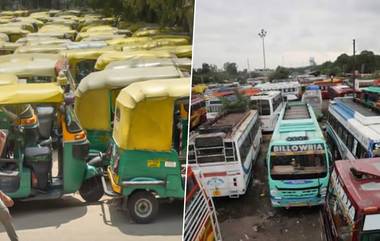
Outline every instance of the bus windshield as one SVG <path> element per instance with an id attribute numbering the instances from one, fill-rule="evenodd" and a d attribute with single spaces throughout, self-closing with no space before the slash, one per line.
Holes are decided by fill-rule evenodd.
<path id="1" fill-rule="evenodd" d="M 271 155 L 271 163 L 270 167 L 272 180 L 273 179 L 281 180 L 290 179 L 319 178 L 325 177 L 327 175 L 327 171 L 326 158 L 324 153 L 312 153 L 314 154 L 300 155 Z"/>

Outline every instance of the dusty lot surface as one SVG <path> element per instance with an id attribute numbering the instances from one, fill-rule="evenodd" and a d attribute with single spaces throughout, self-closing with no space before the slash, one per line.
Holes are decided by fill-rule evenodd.
<path id="1" fill-rule="evenodd" d="M 18 202 L 11 211 L 14 218 L 14 222 L 21 241 L 97 241 L 149 241 L 153 240 L 164 241 L 181 241 L 183 201 L 177 201 L 171 204 L 165 203 L 161 205 L 159 215 L 157 219 L 154 223 L 146 225 L 140 225 L 133 223 L 123 210 L 121 210 L 116 202 L 106 198 L 95 204 L 87 204 L 80 199 L 79 195 L 70 195 L 60 200 L 56 200 L 32 202 Z M 5 231 L 0 223 L 0 240 L 4 241 L 8 240 Z"/>

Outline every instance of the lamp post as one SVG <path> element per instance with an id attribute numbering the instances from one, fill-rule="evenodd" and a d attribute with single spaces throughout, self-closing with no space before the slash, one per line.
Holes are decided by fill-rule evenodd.
<path id="1" fill-rule="evenodd" d="M 267 30 L 266 32 L 264 29 L 260 29 L 262 30 L 258 33 L 259 36 L 262 40 L 263 55 L 264 65 L 264 71 L 266 68 L 266 62 L 265 49 L 265 45 L 264 40 L 267 34 Z"/>

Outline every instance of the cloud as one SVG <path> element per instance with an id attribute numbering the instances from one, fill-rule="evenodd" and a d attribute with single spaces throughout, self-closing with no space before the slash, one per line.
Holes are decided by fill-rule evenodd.
<path id="1" fill-rule="evenodd" d="M 225 61 L 235 61 L 241 69 L 247 68 L 247 59 L 249 59 L 251 68 L 263 68 L 262 43 L 257 33 L 263 28 L 269 31 L 265 39 L 267 66 L 273 68 L 279 65 L 292 66 L 302 66 L 307 65 L 310 57 L 314 57 L 318 64 L 328 60 L 334 60 L 341 52 L 352 53 L 352 39 L 356 38 L 358 51 L 365 49 L 371 50 L 378 54 L 380 47 L 380 43 L 376 34 L 380 28 L 379 14 L 380 8 L 380 0 L 368 0 L 364 1 L 356 0 L 312 0 L 308 1 L 300 0 L 285 1 L 277 0 L 268 0 L 264 1 L 254 0 L 196 0 L 194 39 L 194 64 L 197 68 L 204 62 L 215 64 L 221 67 Z"/>

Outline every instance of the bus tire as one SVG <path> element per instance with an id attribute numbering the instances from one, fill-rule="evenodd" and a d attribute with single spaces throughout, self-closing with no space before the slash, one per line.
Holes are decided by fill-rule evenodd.
<path id="1" fill-rule="evenodd" d="M 84 181 L 81 186 L 79 190 L 79 192 L 81 196 L 85 201 L 90 203 L 99 201 L 104 194 L 104 191 L 102 183 L 101 178 L 100 176 L 96 176 Z"/>
<path id="2" fill-rule="evenodd" d="M 158 201 L 152 193 L 148 191 L 144 191 L 142 190 L 140 191 L 134 192 L 128 199 L 127 204 L 127 208 L 131 217 L 133 221 L 139 224 L 147 224 L 152 222 L 156 217 L 158 213 L 159 205 Z"/>

